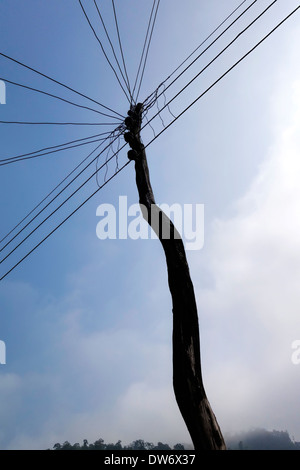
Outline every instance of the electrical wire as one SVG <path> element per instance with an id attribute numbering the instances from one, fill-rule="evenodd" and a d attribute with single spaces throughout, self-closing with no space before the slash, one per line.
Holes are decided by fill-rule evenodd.
<path id="1" fill-rule="evenodd" d="M 108 57 L 105 51 L 101 41 L 98 36 L 85 10 L 81 1 L 82 0 L 78 0 L 85 17 L 89 25 L 89 26 L 93 33 L 100 46 L 105 57 L 115 76 L 129 103 L 130 103 L 130 99 L 120 80 L 116 71 Z"/>
<path id="2" fill-rule="evenodd" d="M 20 260 L 8 271 L 0 278 L 0 282 L 1 281 L 9 274 L 29 256 L 43 243 L 54 233 L 84 205 L 99 191 L 113 179 L 119 173 L 131 162 L 129 161 L 118 170 L 106 181 L 93 193 L 85 200 L 71 213 L 58 225 L 49 233 L 36 245 Z"/>
<path id="3" fill-rule="evenodd" d="M 148 23 L 147 30 L 144 43 L 140 60 L 139 64 L 135 81 L 132 94 L 134 95 L 140 71 L 143 61 L 144 54 L 146 49 L 146 46 L 150 29 L 153 15 L 156 2 L 156 0 L 153 0 L 152 11 L 151 9 L 150 17 Z"/>
<path id="4" fill-rule="evenodd" d="M 96 0 L 94 0 L 94 3 L 96 7 L 98 14 L 110 45 L 115 59 L 120 72 L 130 96 L 131 97 L 130 85 L 129 82 L 126 70 L 126 66 L 125 68 L 125 72 L 127 77 L 127 81 L 125 78 L 123 73 L 113 45 L 109 35 L 99 8 L 96 2 Z"/>
<path id="5" fill-rule="evenodd" d="M 246 0 L 244 0 L 235 10 L 222 21 L 219 25 L 200 45 L 180 64 L 169 76 L 160 86 L 165 86 L 165 82 L 191 57 L 214 33 L 244 4 Z M 211 43 L 192 63 L 189 67 L 197 60 L 198 60 L 205 51 L 210 47 L 243 15 L 245 14 L 248 9 L 252 7 L 257 0 L 256 0 L 238 17 Z M 143 55 L 145 48 L 150 28 L 151 22 L 156 0 L 154 0 L 151 13 L 147 32 L 140 64 L 141 67 Z M 104 27 L 106 31 L 105 25 L 102 18 L 101 14 L 98 8 L 97 9 L 100 17 Z M 41 149 L 39 152 L 53 148 L 57 147 L 49 147 L 51 148 Z M 104 133 L 93 136 L 89 138 L 93 138 L 103 134 Z M 66 145 L 70 144 L 78 141 L 68 142 Z M 181 73 L 183 73 L 189 68 L 187 68 Z M 25 154 L 24 157 L 31 154 Z M 31 153 L 37 153 L 36 151 Z M 139 74 L 139 69 L 138 72 Z"/>
<path id="6" fill-rule="evenodd" d="M 300 9 L 300 6 L 298 6 L 289 14 L 281 21 L 266 35 L 254 46 L 237 61 L 228 69 L 203 92 L 178 115 L 167 125 L 163 128 L 161 132 L 156 135 L 148 144 L 143 147 L 146 148 L 172 125 L 181 117 L 193 106 L 204 96 L 217 84 L 225 77 L 238 65 L 254 51 L 268 38 L 281 26 L 292 16 L 296 13 L 296 11 Z"/>
<path id="7" fill-rule="evenodd" d="M 86 142 L 84 142 L 77 144 L 54 150 L 43 153 L 38 154 L 25 157 L 21 157 L 13 159 L 9 159 L 9 160 L 5 162 L 1 162 L 1 159 L 0 162 L 0 166 L 4 166 L 22 161 L 31 159 L 51 154 L 55 153 L 69 149 L 78 147 L 86 145 L 97 142 L 107 140 L 104 138 L 100 138 Z"/>
<path id="8" fill-rule="evenodd" d="M 163 94 L 193 65 L 222 37 L 237 21 L 244 16 L 249 9 L 253 7 L 257 0 L 255 0 L 232 22 L 201 52 L 181 73 L 166 87 L 165 84 L 174 74 L 186 61 L 183 61 L 180 66 L 171 73 L 168 78 L 163 81 L 152 94 L 148 96 L 144 102 L 145 105 L 149 100 L 151 105 L 151 99 L 154 95 L 154 102 Z M 234 10 L 204 41 L 195 49 L 195 51 L 199 49 L 203 44 L 207 42 L 207 41 L 226 21 L 228 19 L 233 15 L 236 10 Z M 163 91 L 159 95 L 158 90 L 162 87 L 164 87 Z M 243 1 L 238 8 L 244 3 Z"/>
<path id="9" fill-rule="evenodd" d="M 25 220 L 53 193 L 73 172 L 77 170 L 80 165 L 79 165 L 56 187 L 55 187 L 53 191 L 52 191 L 25 217 L 1 240 L 1 242 L 7 238 L 18 226 L 22 224 L 24 220 Z M 155 4 L 156 0 L 154 0 L 150 17 L 146 36 L 142 55 L 140 63 L 140 67 L 141 66 L 144 53 L 144 49 L 145 50 L 149 32 L 150 30 L 151 22 L 155 6 Z M 153 129 L 150 122 L 148 121 L 150 127 Z M 138 71 L 136 81 L 137 82 L 138 75 L 139 73 L 139 69 Z M 230 17 L 233 13 L 229 15 Z M 224 23 L 225 19 L 223 22 Z"/>
<path id="10" fill-rule="evenodd" d="M 50 191 L 33 209 L 9 231 L 0 241 L 1 244 L 4 240 L 5 240 L 32 214 L 59 188 L 76 170 L 86 162 L 86 160 L 90 157 L 90 153 L 85 159 L 80 162 L 74 169 L 65 176 L 63 180 Z"/>
<path id="11" fill-rule="evenodd" d="M 114 0 L 112 0 L 113 11 L 114 15 L 115 22 L 117 33 L 120 50 L 123 64 L 124 69 L 127 81 L 131 104 L 133 101 L 133 97 L 131 92 L 129 79 L 126 66 L 121 39 L 120 33 L 117 16 Z"/>
<path id="12" fill-rule="evenodd" d="M 154 141 L 172 125 L 209 91 L 235 68 L 239 64 L 247 57 L 269 37 L 297 11 L 300 7 L 299 5 L 279 23 L 252 48 L 237 61 L 211 85 L 202 93 L 188 106 L 172 121 L 158 134 L 144 147 L 146 148 L 150 146 Z M 106 181 L 90 195 L 78 206 L 57 226 L 49 233 L 36 245 L 21 259 L 0 278 L 0 282 L 2 280 L 13 270 L 31 254 L 37 248 L 59 228 L 73 215 L 87 202 L 97 193 L 121 171 L 131 162 L 129 161 L 125 164 Z"/>
<path id="13" fill-rule="evenodd" d="M 108 162 L 116 155 L 114 155 L 108 159 L 91 175 L 75 190 L 58 206 L 45 218 L 27 235 L 0 261 L 0 265 L 10 256 L 38 229 L 51 217 L 83 187 L 89 181 L 105 166 L 106 166 Z M 52 201 L 58 197 L 65 188 L 57 195 L 56 195 L 54 199 L 48 203 L 43 210 L 34 217 L 34 219 L 47 207 L 49 206 Z M 2 251 L 7 247 L 10 242 L 9 241 L 0 251 Z M 29 224 L 28 224 L 20 231 L 23 231 Z M 19 235 L 17 234 L 11 241 Z M 94 153 L 98 146 L 92 153 Z M 110 147 L 111 143 L 107 146 Z M 69 182 L 68 186 L 71 184 Z"/>
<path id="14" fill-rule="evenodd" d="M 121 117 L 121 118 L 125 118 L 121 114 L 108 107 L 97 101 L 80 92 L 79 92 L 65 84 L 29 66 L 5 54 L 0 52 L 0 56 L 12 61 L 25 68 L 32 71 L 37 74 L 44 77 L 53 82 L 75 93 L 80 96 L 85 98 L 91 101 Z"/>
<path id="15" fill-rule="evenodd" d="M 17 83 L 2 77 L 0 77 L 0 80 L 2 80 L 7 83 L 26 89 L 42 94 L 46 95 L 59 100 L 65 102 L 74 106 L 92 111 L 101 115 L 109 117 L 113 119 L 116 119 L 123 120 L 119 117 L 110 115 L 86 106 L 80 105 L 71 101 L 58 96 L 29 86 L 23 84 Z"/>
<path id="16" fill-rule="evenodd" d="M 26 125 L 59 125 L 86 126 L 97 126 L 104 125 L 115 126 L 119 124 L 115 123 L 95 123 L 65 122 L 35 122 L 15 121 L 2 121 L 1 119 L 0 124 L 5 124 Z"/>
<path id="17" fill-rule="evenodd" d="M 276 0 L 275 0 L 262 12 L 250 23 L 229 43 L 220 51 L 205 67 L 200 70 L 200 72 L 195 75 L 181 90 L 167 103 L 148 121 L 150 123 L 154 118 L 158 116 L 160 112 L 166 108 L 173 101 L 185 90 L 213 63 L 233 44 L 259 19 L 278 1 Z M 153 105 L 156 101 L 156 99 L 153 103 Z"/>
<path id="18" fill-rule="evenodd" d="M 166 104 L 167 107 L 169 104 Z M 159 114 L 158 112 L 157 114 Z M 154 117 L 155 117 L 155 116 L 154 115 Z M 153 119 L 153 118 L 152 117 L 152 119 Z M 151 125 L 151 124 L 150 123 L 150 125 Z"/>
<path id="19" fill-rule="evenodd" d="M 212 37 L 226 22 L 229 19 L 233 16 L 236 11 L 238 11 L 247 0 L 243 0 L 222 22 L 202 41 L 184 61 L 182 61 L 180 65 L 176 67 L 176 68 L 167 78 L 163 83 L 164 83 L 172 77 L 189 59 Z M 243 12 L 241 16 L 249 10 L 257 1 L 258 0 L 255 0 L 251 5 L 247 7 L 247 9 Z M 231 27 L 233 23 L 228 27 Z M 224 31 L 225 32 L 226 32 L 228 28 Z M 241 18 L 239 16 L 237 19 Z"/>
<path id="20" fill-rule="evenodd" d="M 15 240 L 38 216 L 48 207 L 80 176 L 99 156 L 105 152 L 105 150 L 111 146 L 111 141 L 103 150 L 76 175 L 69 183 L 44 206 L 25 226 L 4 245 L 0 250 L 1 253 L 13 240 Z M 60 207 L 71 197 L 77 193 L 79 189 L 85 185 L 97 172 L 97 170 L 75 191 L 73 193 Z M 28 238 L 28 236 L 20 242 L 18 246 L 13 249 L 5 258 L 0 261 L 0 264 L 11 254 Z M 104 142 L 102 142 L 87 156 L 85 160 L 91 156 Z M 109 136 L 104 140 L 110 140 L 110 136 Z M 100 170 L 107 162 L 104 163 L 99 169 Z M 38 228 L 36 228 L 30 233 L 32 233 Z M 56 209 L 51 215 L 57 211 Z M 118 135 L 117 136 L 113 141 L 117 139 Z"/>
<path id="21" fill-rule="evenodd" d="M 0 159 L 0 162 L 4 162 L 28 156 L 45 151 L 54 149 L 68 145 L 78 142 L 91 139 L 105 135 L 110 134 L 110 132 L 102 132 L 104 133 L 97 134 L 92 136 L 74 140 L 66 143 L 53 146 L 47 147 L 34 151 L 28 153 L 6 158 Z"/>
<path id="22" fill-rule="evenodd" d="M 150 46 L 154 29 L 155 24 L 156 22 L 158 10 L 160 4 L 160 0 L 158 0 L 153 22 L 151 31 L 150 35 L 146 52 L 145 57 L 144 63 L 141 76 L 139 85 L 135 101 L 137 102 L 143 79 L 146 65 L 149 51 Z"/>
<path id="23" fill-rule="evenodd" d="M 152 94 L 148 96 L 144 102 L 144 109 L 146 104 L 153 95 L 155 98 L 152 103 L 152 104 L 163 94 L 164 94 L 167 88 L 166 88 L 165 84 L 182 66 L 197 50 L 209 40 L 211 36 L 220 29 L 222 25 L 226 23 L 226 21 L 232 17 L 236 11 L 240 9 L 242 5 L 247 1 L 243 0 L 217 27 L 206 37 L 183 62 L 162 82 Z M 176 79 L 171 82 L 168 86 L 168 88 L 176 82 L 197 60 L 219 39 L 250 9 L 258 0 L 254 0 L 224 31 L 203 51 L 194 59 L 192 63 L 181 72 Z M 140 69 L 149 31 L 154 8 L 156 0 L 154 0 L 151 13 L 147 32 L 143 50 L 141 59 L 137 75 L 135 84 L 134 89 L 135 90 L 137 80 Z M 163 86 L 163 91 L 158 95 L 158 90 Z M 171 116 L 172 114 L 171 110 L 170 112 Z"/>

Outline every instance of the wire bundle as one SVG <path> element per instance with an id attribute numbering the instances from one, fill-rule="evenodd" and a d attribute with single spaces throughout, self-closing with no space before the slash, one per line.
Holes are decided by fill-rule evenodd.
<path id="1" fill-rule="evenodd" d="M 18 223 L 0 240 L 0 253 L 8 251 L 0 260 L 0 264 L 9 259 L 13 253 L 17 250 L 39 229 L 86 185 L 95 177 L 97 181 L 97 188 L 91 193 L 73 210 L 12 266 L 5 271 L 0 280 L 2 280 L 28 257 L 44 242 L 128 165 L 131 161 L 127 161 L 120 168 L 117 159 L 120 152 L 127 144 L 120 145 L 120 139 L 126 129 L 122 114 L 53 78 L 1 52 L 1 56 L 59 85 L 99 106 L 102 110 L 84 106 L 56 95 L 1 78 L 11 84 L 34 92 L 41 93 L 80 108 L 84 108 L 108 118 L 107 122 L 99 123 L 62 122 L 58 123 L 39 122 L 0 121 L 0 124 L 56 125 L 104 125 L 114 127 L 109 131 L 100 133 L 54 146 L 50 146 L 28 153 L 0 159 L 0 166 L 16 163 L 25 160 L 33 159 L 73 148 L 91 144 L 97 144 L 93 150 L 47 195 Z M 185 90 L 269 10 L 278 0 L 273 1 L 212 59 L 168 101 L 165 99 L 164 105 L 147 120 L 147 115 L 154 105 L 158 105 L 158 100 L 168 90 L 215 44 L 256 4 L 258 0 L 254 1 L 233 20 L 228 26 L 223 29 L 217 37 L 192 59 L 202 46 L 233 17 L 246 1 L 245 0 L 218 25 L 214 30 L 143 102 L 143 116 L 147 121 L 142 128 L 146 128 L 155 118 L 160 117 L 163 110 L 168 108 L 173 118 L 167 126 L 163 123 L 163 129 L 144 146 L 147 148 L 192 107 L 197 102 L 257 48 L 283 24 L 298 11 L 300 5 L 291 12 L 229 68 L 176 116 L 170 110 L 169 106 Z M 157 18 L 160 0 L 154 0 L 150 14 L 140 60 L 133 86 L 130 84 L 120 32 L 116 7 L 114 0 L 112 0 L 112 10 L 117 34 L 120 59 L 112 42 L 99 7 L 96 0 L 94 4 L 98 17 L 109 43 L 116 66 L 112 63 L 83 5 L 82 0 L 78 0 L 85 18 L 99 45 L 101 50 L 130 106 L 136 105 L 138 100 L 144 76 L 154 29 Z M 108 179 L 106 171 L 103 183 L 99 183 L 98 176 L 100 171 L 106 167 L 114 159 L 116 159 L 116 169 Z M 76 186 L 79 177 L 86 171 L 90 171 L 91 164 L 97 162 L 96 170 L 91 172 L 80 185 Z M 75 188 L 71 194 L 55 207 L 55 202 L 73 184 Z M 43 213 L 48 207 L 52 207 L 51 212 L 45 218 Z M 189 63 L 180 73 L 179 70 L 191 59 Z M 30 232 L 24 236 L 24 231 L 30 227 Z M 40 222 L 36 221 L 40 216 L 44 217 Z M 115 151 L 113 144 L 118 145 Z"/>

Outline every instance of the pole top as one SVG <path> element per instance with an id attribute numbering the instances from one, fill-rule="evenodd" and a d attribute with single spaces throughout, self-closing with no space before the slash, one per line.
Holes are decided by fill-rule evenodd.
<path id="1" fill-rule="evenodd" d="M 128 158 L 131 160 L 136 160 L 142 149 L 142 143 L 141 145 L 140 135 L 142 119 L 143 103 L 137 103 L 136 105 L 132 105 L 125 120 L 125 124 L 128 131 L 124 134 L 124 138 L 131 148 L 131 149 L 128 153 Z"/>

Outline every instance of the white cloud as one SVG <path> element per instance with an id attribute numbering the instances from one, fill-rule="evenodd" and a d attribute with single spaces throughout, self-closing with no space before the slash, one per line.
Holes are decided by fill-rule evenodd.
<path id="1" fill-rule="evenodd" d="M 155 443 L 159 440 L 173 445 L 179 442 L 190 442 L 190 438 L 178 409 L 173 393 L 171 380 L 167 380 L 163 383 L 158 383 L 154 380 L 147 379 L 142 382 L 132 383 L 123 396 L 120 396 L 113 414 L 112 430 L 118 429 L 120 433 L 127 436 L 132 440 L 139 438 Z"/>
<path id="2" fill-rule="evenodd" d="M 139 438 L 155 442 L 159 440 L 167 442 L 190 441 L 175 400 L 172 384 L 172 362 L 170 344 L 161 340 L 160 335 L 155 339 L 133 325 L 129 328 L 113 328 L 87 333 L 80 328 L 80 317 L 76 311 L 72 319 L 68 319 L 68 327 L 62 339 L 65 364 L 71 377 L 78 370 L 76 382 L 78 386 L 76 397 L 81 393 L 86 401 L 81 413 L 74 413 L 70 418 L 70 423 L 65 425 L 71 439 L 77 428 L 77 440 L 79 435 L 90 440 L 103 437 L 106 442 L 121 439 L 124 444 Z"/>
<path id="3" fill-rule="evenodd" d="M 213 287 L 198 290 L 197 294 L 202 313 L 204 366 L 209 399 L 215 403 L 215 410 L 224 430 L 230 431 L 255 426 L 269 427 L 282 430 L 287 429 L 300 440 L 300 427 L 293 416 L 299 414 L 298 393 L 300 382 L 299 369 L 291 363 L 292 341 L 300 338 L 299 316 L 300 304 L 299 280 L 300 276 L 300 108 L 300 81 L 285 80 L 285 87 L 273 95 L 274 116 L 276 116 L 274 142 L 254 181 L 245 195 L 234 205 L 234 216 L 215 221 L 212 238 L 209 242 L 209 256 L 208 261 L 213 281 Z"/>
<path id="4" fill-rule="evenodd" d="M 7 434 L 11 434 L 13 429 L 15 425 L 16 418 L 20 410 L 21 400 L 21 393 L 22 381 L 20 377 L 16 374 L 3 372 L 1 369 L 0 382 L 0 420 L 1 424 L 0 429 L 0 443 L 4 440 Z M 5 366 L 0 366 L 1 367 L 7 367 Z"/>
<path id="5" fill-rule="evenodd" d="M 1 409 L 0 407 L 1 421 L 5 415 L 8 414 L 8 410 L 12 407 L 11 403 L 15 401 L 15 397 L 19 390 L 21 385 L 21 379 L 16 374 L 10 373 L 1 373 L 0 380 L 0 397 Z"/>
<path id="6" fill-rule="evenodd" d="M 84 332 L 80 327 L 80 315 L 76 312 L 68 315 L 65 330 L 60 338 L 60 352 L 63 353 L 56 370 L 48 371 L 35 375 L 29 374 L 23 377 L 19 395 L 24 403 L 26 417 L 33 411 L 32 423 L 19 423 L 19 431 L 12 434 L 6 447 L 12 449 L 27 449 L 50 448 L 57 442 L 63 443 L 66 439 L 73 444 L 87 439 L 92 442 L 101 437 L 107 442 L 115 442 L 121 438 L 123 445 L 139 438 L 153 442 L 163 441 L 170 444 L 180 442 L 191 442 L 175 401 L 172 386 L 171 352 L 169 346 L 159 341 L 155 344 L 133 329 L 129 330 L 114 329 L 91 333 Z M 39 420 L 37 411 L 45 405 L 43 396 L 47 392 L 48 410 Z M 40 397 L 35 402 L 31 401 L 33 396 Z"/>

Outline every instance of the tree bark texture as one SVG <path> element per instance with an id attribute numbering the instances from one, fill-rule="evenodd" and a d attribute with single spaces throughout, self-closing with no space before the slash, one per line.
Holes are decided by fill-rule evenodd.
<path id="1" fill-rule="evenodd" d="M 225 443 L 215 416 L 208 401 L 203 384 L 201 368 L 198 316 L 195 295 L 183 242 L 172 222 L 156 204 L 151 185 L 145 149 L 141 141 L 140 132 L 141 127 L 142 105 L 138 104 L 128 112 L 125 122 L 128 132 L 123 136 L 132 149 L 128 152 L 128 158 L 135 161 L 136 182 L 139 194 L 139 201 L 143 215 L 160 240 L 165 253 L 167 265 L 169 289 L 172 297 L 173 311 L 173 384 L 176 400 L 193 442 L 195 450 L 226 450 Z"/>

